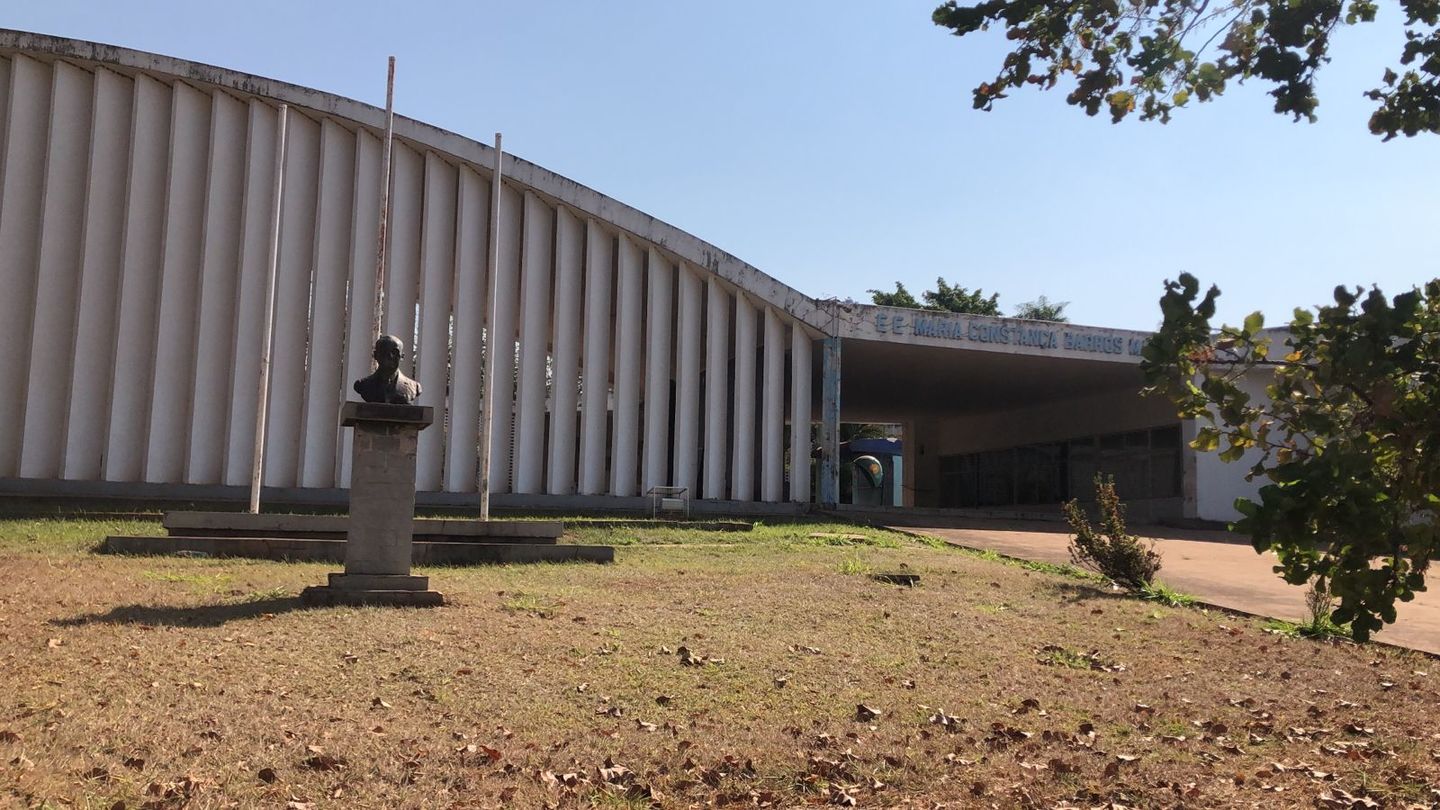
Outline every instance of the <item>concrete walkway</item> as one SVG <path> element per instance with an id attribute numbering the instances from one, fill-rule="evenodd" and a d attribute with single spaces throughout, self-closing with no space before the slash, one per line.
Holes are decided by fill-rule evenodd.
<path id="1" fill-rule="evenodd" d="M 1304 587 L 1288 585 L 1271 568 L 1277 563 L 1274 554 L 1258 555 L 1247 542 L 1227 532 L 1174 529 L 1159 527 L 1134 527 L 1137 534 L 1155 539 L 1163 566 L 1158 579 L 1178 591 L 1219 606 L 1265 616 L 1296 620 L 1305 617 Z M 1068 527 L 1054 522 L 935 517 L 931 515 L 908 517 L 889 512 L 864 516 L 872 522 L 905 531 L 920 532 L 966 547 L 991 550 L 1018 558 L 1054 563 L 1070 563 Z M 1379 641 L 1440 655 L 1440 569 L 1432 567 L 1430 579 L 1437 580 L 1430 591 L 1419 594 L 1414 601 L 1398 605 L 1398 622 L 1373 636 Z"/>

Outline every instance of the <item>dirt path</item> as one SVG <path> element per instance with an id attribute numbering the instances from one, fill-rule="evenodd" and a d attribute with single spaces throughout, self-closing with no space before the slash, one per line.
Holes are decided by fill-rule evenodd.
<path id="1" fill-rule="evenodd" d="M 1227 532 L 1140 527 L 1135 530 L 1146 537 L 1153 537 L 1164 564 L 1159 578 L 1172 588 L 1210 603 L 1255 614 L 1294 620 L 1304 617 L 1304 588 L 1287 584 L 1271 570 L 1276 561 L 1274 554 L 1259 555 L 1248 545 Z M 892 513 L 881 521 L 903 531 L 920 531 L 966 547 L 985 549 L 1020 558 L 1053 563 L 1070 563 L 1067 545 L 1069 536 L 1061 524 L 1033 521 L 954 519 L 926 516 L 898 522 Z M 1434 589 L 1399 607 L 1397 623 L 1376 635 L 1377 640 L 1440 655 L 1440 592 Z"/>

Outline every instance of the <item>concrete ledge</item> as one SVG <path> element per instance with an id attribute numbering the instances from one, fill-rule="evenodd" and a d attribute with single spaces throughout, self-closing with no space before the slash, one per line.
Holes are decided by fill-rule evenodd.
<path id="1" fill-rule="evenodd" d="M 182 502 L 207 507 L 229 504 L 241 507 L 248 502 L 248 487 L 241 486 L 128 482 L 78 481 L 44 479 L 0 478 L 0 496 L 31 499 L 40 498 L 160 501 Z M 493 510 L 542 511 L 557 513 L 606 513 L 649 517 L 650 498 L 600 495 L 538 495 L 495 493 L 490 500 Z M 801 516 L 809 513 L 815 505 L 795 503 L 771 503 L 697 499 L 691 502 L 691 515 L 768 518 Z M 286 488 L 264 487 L 261 498 L 267 508 L 288 507 L 343 508 L 349 504 L 349 490 L 339 488 Z M 417 507 L 463 511 L 476 510 L 476 493 L 420 492 L 416 494 Z"/>
<path id="2" fill-rule="evenodd" d="M 387 606 L 410 607 L 439 607 L 445 604 L 444 595 L 438 591 L 426 590 L 369 590 L 337 588 L 322 586 L 312 586 L 304 589 L 301 594 L 301 600 L 303 604 L 314 607 L 331 606 Z"/>
<path id="3" fill-rule="evenodd" d="M 252 514 L 243 512 L 182 511 L 165 513 L 162 524 L 170 535 L 176 537 L 291 537 L 299 539 L 326 539 L 341 540 L 346 539 L 350 518 L 343 515 Z M 489 521 L 421 518 L 413 521 L 413 538 L 417 542 L 504 542 L 553 544 L 563 533 L 563 523 L 556 521 Z"/>
<path id="4" fill-rule="evenodd" d="M 173 555 L 179 553 L 217 557 L 235 557 L 276 560 L 344 563 L 345 540 L 277 537 L 174 537 L 162 536 L 138 537 L 110 536 L 101 547 L 105 553 L 143 555 Z M 412 560 L 414 565 L 466 565 L 582 561 L 608 563 L 614 561 L 614 548 L 607 546 L 588 546 L 560 544 L 483 543 L 473 542 L 414 542 Z"/>
<path id="5" fill-rule="evenodd" d="M 429 576 L 411 575 L 386 575 L 330 573 L 328 577 L 328 588 L 344 590 L 397 590 L 424 591 L 429 589 Z"/>

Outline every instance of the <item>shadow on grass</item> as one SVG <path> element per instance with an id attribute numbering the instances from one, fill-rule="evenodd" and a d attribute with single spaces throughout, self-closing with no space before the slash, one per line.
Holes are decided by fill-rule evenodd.
<path id="1" fill-rule="evenodd" d="M 119 606 L 107 612 L 86 614 L 70 618 L 53 620 L 51 624 L 67 627 L 82 626 L 92 624 L 124 624 L 184 627 L 217 627 L 232 621 L 251 619 L 299 610 L 307 609 L 298 596 L 227 604 L 183 607 L 135 605 Z"/>

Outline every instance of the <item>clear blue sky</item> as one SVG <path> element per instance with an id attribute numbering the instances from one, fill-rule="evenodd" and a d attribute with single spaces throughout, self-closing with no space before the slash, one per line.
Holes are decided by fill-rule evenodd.
<path id="1" fill-rule="evenodd" d="M 668 0 L 491 0 L 485 3 L 255 2 L 236 5 L 148 0 L 11 3 L 0 15 L 2 26 L 113 43 L 263 75 L 383 105 L 386 55 L 398 57 L 397 111 L 486 142 L 502 130 L 508 150 L 694 233 L 808 294 L 869 300 L 865 290 L 902 281 L 917 294 L 937 277 L 999 293 L 1003 309 L 1043 294 L 1067 302 L 1076 323 L 1153 329 L 1162 280 L 1188 270 L 1225 290 L 1221 315 L 1232 322 L 1259 307 L 1275 321 L 1293 307 L 1326 301 L 1335 284 L 1377 284 L 1392 293 L 1440 275 L 1440 137 L 1380 142 L 1365 129 L 1371 103 L 1362 97 L 1401 48 L 1398 7 L 1382 2 L 1380 23 L 1339 31 L 1333 63 L 1321 73 L 1319 124 L 1294 123 L 1271 112 L 1261 86 L 1236 87 L 1217 103 L 1191 108 L 1167 126 L 1086 117 L 1055 93 L 1020 93 L 987 114 L 970 109 L 970 88 L 993 75 L 1005 48 L 1000 31 L 956 40 L 928 21 L 936 0 L 868 2 L 746 0 L 701 4 Z"/>

